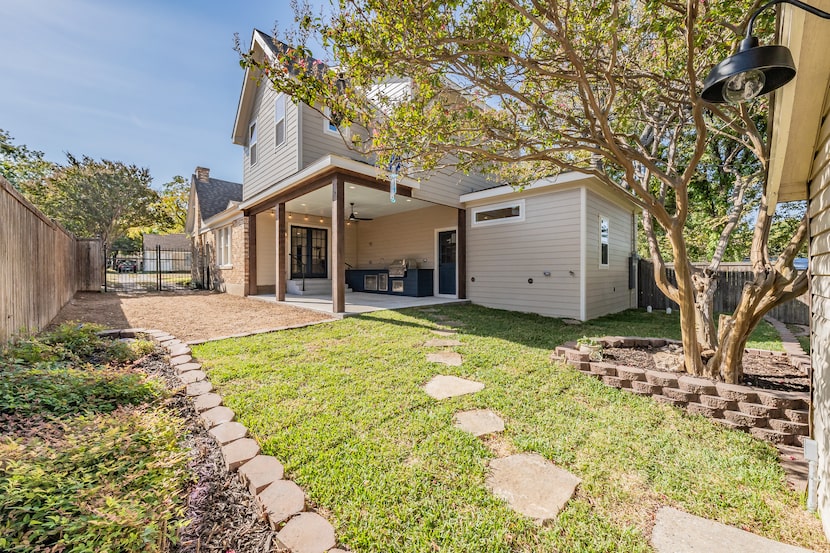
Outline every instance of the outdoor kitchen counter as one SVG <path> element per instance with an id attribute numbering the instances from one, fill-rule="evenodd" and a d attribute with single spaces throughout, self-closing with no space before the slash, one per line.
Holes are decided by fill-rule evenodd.
<path id="1" fill-rule="evenodd" d="M 353 291 L 417 297 L 429 296 L 433 295 L 433 269 L 409 269 L 403 278 L 389 277 L 389 270 L 385 268 L 376 269 L 346 269 L 346 283 Z M 375 282 L 380 286 L 372 286 L 372 277 L 376 278 Z M 382 285 L 385 277 L 387 284 L 385 291 Z M 366 276 L 370 277 L 367 282 Z"/>

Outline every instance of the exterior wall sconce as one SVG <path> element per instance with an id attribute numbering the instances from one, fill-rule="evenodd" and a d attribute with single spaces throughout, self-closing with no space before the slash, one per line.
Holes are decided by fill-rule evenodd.
<path id="1" fill-rule="evenodd" d="M 790 4 L 825 19 L 830 19 L 830 14 L 798 0 L 771 0 L 756 10 L 752 15 L 748 24 L 745 37 L 740 43 L 737 53 L 725 59 L 713 68 L 704 81 L 702 95 L 703 100 L 713 103 L 741 103 L 770 92 L 786 84 L 795 77 L 796 69 L 789 49 L 781 45 L 760 46 L 757 37 L 753 36 L 754 23 L 759 14 L 768 8 L 781 3 Z"/>

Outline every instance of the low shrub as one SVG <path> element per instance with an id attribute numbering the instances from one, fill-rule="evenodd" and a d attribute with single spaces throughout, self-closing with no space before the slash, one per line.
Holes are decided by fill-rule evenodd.
<path id="1" fill-rule="evenodd" d="M 179 444 L 183 423 L 161 408 L 130 408 L 119 409 L 108 414 L 83 416 L 63 423 L 63 435 L 56 440 L 10 438 L 0 439 L 0 522 L 0 550 L 11 553 L 68 552 L 164 552 L 168 542 L 174 540 L 184 511 L 181 491 L 189 479 L 186 451 Z"/>

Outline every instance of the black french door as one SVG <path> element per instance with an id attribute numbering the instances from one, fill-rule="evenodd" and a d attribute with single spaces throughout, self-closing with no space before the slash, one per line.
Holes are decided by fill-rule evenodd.
<path id="1" fill-rule="evenodd" d="M 327 256 L 328 248 L 327 239 L 328 231 L 324 229 L 294 226 L 291 231 L 291 278 L 328 278 Z"/>

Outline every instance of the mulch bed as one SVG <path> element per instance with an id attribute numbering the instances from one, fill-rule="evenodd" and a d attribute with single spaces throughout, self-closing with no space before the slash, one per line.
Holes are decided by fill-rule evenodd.
<path id="1" fill-rule="evenodd" d="M 810 388 L 810 377 L 791 365 L 783 355 L 763 355 L 753 352 L 746 352 L 743 357 L 743 363 L 744 371 L 743 384 L 757 388 L 777 390 L 792 392 L 808 392 Z M 640 347 L 638 348 L 604 348 L 602 352 L 604 361 L 647 369 L 657 369 L 651 354 L 658 352 L 660 348 Z"/>
<path id="2" fill-rule="evenodd" d="M 157 351 L 137 362 L 136 367 L 145 372 L 163 379 L 175 393 L 168 401 L 168 406 L 188 422 L 188 433 L 184 440 L 191 453 L 189 468 L 193 471 L 194 483 L 188 492 L 186 518 L 191 522 L 179 532 L 179 542 L 170 549 L 171 553 L 280 553 L 286 551 L 276 539 L 276 534 L 261 516 L 251 494 L 235 475 L 226 470 L 218 445 L 205 429 L 191 402 L 186 396 L 181 382 L 161 350 Z"/>

